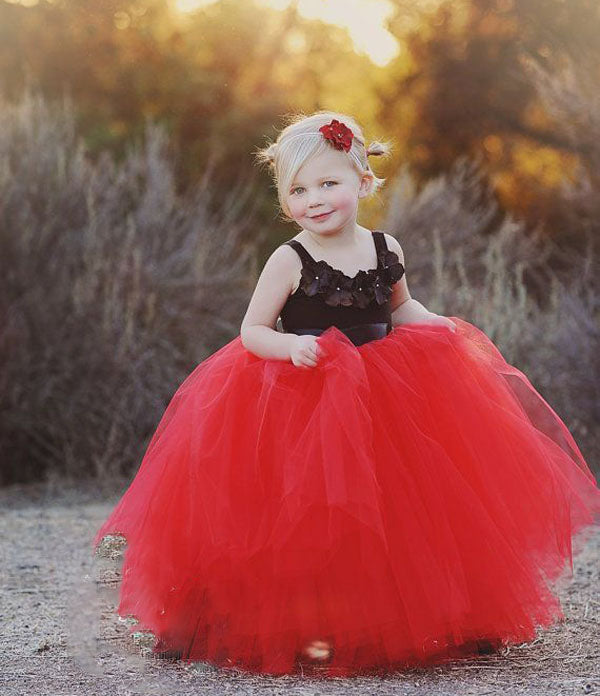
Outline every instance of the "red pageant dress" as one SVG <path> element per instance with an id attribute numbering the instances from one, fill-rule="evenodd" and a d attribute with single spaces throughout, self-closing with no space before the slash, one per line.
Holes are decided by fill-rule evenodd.
<path id="1" fill-rule="evenodd" d="M 405 272 L 396 254 L 387 249 L 383 232 L 373 232 L 378 265 L 351 278 L 323 261 L 315 261 L 296 239 L 288 241 L 302 259 L 301 283 L 280 312 L 284 332 L 314 333 L 323 352 L 315 368 L 297 367 L 290 361 L 260 358 L 243 347 L 239 335 L 196 366 L 175 392 L 149 444 L 135 478 L 92 541 L 95 549 L 106 534 L 122 534 L 126 539 L 118 614 L 134 617 L 157 637 L 153 651 L 175 651 L 181 659 L 269 674 L 304 673 L 312 664 L 321 676 L 379 673 L 476 654 L 482 645 L 498 646 L 533 640 L 538 630 L 564 618 L 554 585 L 559 576 L 572 576 L 573 560 L 600 516 L 600 489 L 566 426 L 519 369 L 509 364 L 481 330 L 455 316 L 456 328 L 414 323 L 391 327 L 390 288 Z"/>

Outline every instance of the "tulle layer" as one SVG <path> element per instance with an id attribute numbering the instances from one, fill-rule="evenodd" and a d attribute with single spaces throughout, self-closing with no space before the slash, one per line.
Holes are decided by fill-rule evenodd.
<path id="1" fill-rule="evenodd" d="M 334 326 L 317 339 L 324 352 L 316 368 L 299 368 L 289 362 L 261 359 L 245 349 L 239 336 L 197 366 L 175 392 L 152 438 L 135 479 L 94 538 L 94 548 L 106 534 L 122 533 L 127 538 L 118 614 L 134 616 L 158 637 L 155 651 L 177 650 L 183 658 L 270 674 L 292 673 L 316 664 L 324 676 L 371 673 L 451 659 L 475 649 L 475 640 L 486 639 L 497 645 L 534 639 L 538 629 L 565 617 L 552 584 L 564 573 L 571 576 L 574 551 L 600 516 L 600 489 L 566 426 L 520 370 L 508 364 L 485 334 L 468 322 L 452 316 L 458 328 L 415 324 L 397 326 L 384 338 L 356 346 Z"/>

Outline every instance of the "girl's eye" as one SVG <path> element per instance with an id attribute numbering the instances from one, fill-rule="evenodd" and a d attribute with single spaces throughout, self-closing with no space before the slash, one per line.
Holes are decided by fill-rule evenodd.
<path id="1" fill-rule="evenodd" d="M 296 187 L 290 192 L 292 195 L 296 193 L 295 192 L 303 188 L 304 187 Z M 332 180 L 329 180 L 324 182 L 325 184 L 329 183 L 335 185 L 337 184 L 337 182 Z"/>

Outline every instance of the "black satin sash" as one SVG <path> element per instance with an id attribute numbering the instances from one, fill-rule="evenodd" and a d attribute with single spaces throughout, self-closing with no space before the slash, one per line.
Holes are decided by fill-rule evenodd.
<path id="1" fill-rule="evenodd" d="M 368 323 L 341 328 L 336 327 L 342 332 L 357 346 L 367 342 L 385 337 L 389 332 L 389 326 L 387 322 L 378 322 L 376 323 Z M 318 336 L 326 330 L 323 328 L 300 328 L 289 331 L 293 333 L 299 335 L 311 334 Z"/>

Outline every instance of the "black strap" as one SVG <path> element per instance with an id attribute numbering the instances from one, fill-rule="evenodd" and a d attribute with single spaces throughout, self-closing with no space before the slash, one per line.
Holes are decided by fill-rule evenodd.
<path id="1" fill-rule="evenodd" d="M 286 242 L 285 243 L 291 246 L 296 250 L 300 257 L 303 265 L 311 266 L 312 264 L 316 264 L 316 262 L 313 258 L 300 242 L 293 239 Z"/>
<path id="2" fill-rule="evenodd" d="M 378 262 L 378 267 L 382 266 L 380 262 L 380 257 L 383 251 L 387 251 L 388 249 L 384 234 L 382 231 L 376 230 L 374 232 L 375 244 L 377 252 Z"/>
<path id="3" fill-rule="evenodd" d="M 376 340 L 385 337 L 391 330 L 391 324 L 388 322 L 377 322 L 373 323 L 368 323 L 346 327 L 337 327 L 343 333 L 357 346 L 372 340 Z M 312 334 L 318 336 L 326 330 L 323 328 L 307 328 L 301 328 L 291 329 L 288 333 L 294 333 L 298 335 Z"/>

